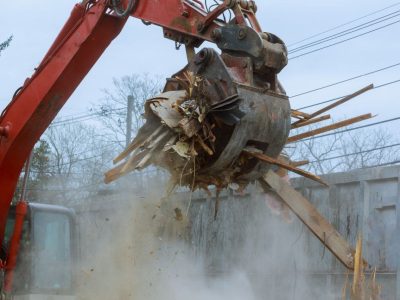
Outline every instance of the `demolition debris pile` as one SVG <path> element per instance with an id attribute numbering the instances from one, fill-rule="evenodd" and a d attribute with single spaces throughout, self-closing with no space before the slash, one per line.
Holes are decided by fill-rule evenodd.
<path id="1" fill-rule="evenodd" d="M 298 168 L 308 161 L 292 162 L 279 151 L 279 155 L 273 157 L 268 154 L 264 145 L 255 141 L 248 141 L 245 145 L 239 140 L 236 147 L 242 147 L 237 155 L 226 161 L 223 168 L 216 172 L 213 165 L 224 152 L 237 129 L 245 126 L 249 114 L 248 108 L 245 104 L 250 101 L 236 94 L 231 95 L 220 101 L 210 98 L 205 91 L 207 87 L 207 79 L 186 70 L 181 76 L 174 77 L 181 89 L 167 91 L 156 97 L 148 100 L 145 105 L 145 114 L 146 122 L 139 131 L 136 137 L 132 142 L 114 161 L 118 166 L 106 173 L 106 182 L 111 182 L 134 170 L 141 170 L 152 164 L 168 170 L 171 175 L 171 188 L 177 185 L 189 187 L 191 190 L 200 189 L 208 190 L 208 186 L 215 186 L 220 190 L 229 186 L 237 190 L 242 190 L 252 181 L 258 179 L 253 176 L 245 176 L 255 170 L 256 165 L 261 162 L 265 165 L 275 166 L 275 170 L 280 169 L 291 171 L 321 183 L 325 184 L 319 177 Z M 291 125 L 292 130 L 330 119 L 330 115 L 321 115 L 327 111 L 340 105 L 373 88 L 373 84 L 362 89 L 330 105 L 311 114 L 291 109 L 291 117 L 295 120 Z M 288 137 L 285 144 L 291 143 L 371 118 L 371 113 L 360 116 L 299 134 Z M 267 113 L 265 118 L 270 117 Z"/>
<path id="2" fill-rule="evenodd" d="M 206 188 L 211 184 L 221 187 L 226 187 L 233 179 L 234 175 L 240 168 L 240 159 L 226 170 L 222 176 L 214 176 L 201 171 L 212 163 L 215 154 L 222 151 L 221 146 L 222 136 L 217 137 L 215 133 L 226 130 L 238 123 L 245 114 L 238 108 L 241 100 L 237 94 L 231 96 L 220 102 L 216 103 L 202 94 L 203 79 L 187 71 L 183 79 L 178 78 L 179 82 L 184 86 L 185 90 L 170 91 L 163 94 L 146 102 L 145 113 L 147 121 L 129 147 L 114 160 L 116 164 L 131 155 L 129 159 L 121 165 L 107 174 L 107 181 L 110 181 L 132 170 L 145 168 L 152 163 L 168 170 L 178 182 L 181 185 L 189 186 L 193 188 Z"/>

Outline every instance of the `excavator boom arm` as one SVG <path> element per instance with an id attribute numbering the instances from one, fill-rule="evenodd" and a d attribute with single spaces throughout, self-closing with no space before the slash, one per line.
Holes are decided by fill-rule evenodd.
<path id="1" fill-rule="evenodd" d="M 77 4 L 74 8 L 69 19 L 46 56 L 31 78 L 27 79 L 24 85 L 3 112 L 0 121 L 0 242 L 3 240 L 8 211 L 12 200 L 21 170 L 35 144 L 76 88 L 110 43 L 119 33 L 123 27 L 126 20 L 118 18 L 106 13 L 107 9 L 106 1 L 101 1 L 90 7 L 86 5 Z"/>

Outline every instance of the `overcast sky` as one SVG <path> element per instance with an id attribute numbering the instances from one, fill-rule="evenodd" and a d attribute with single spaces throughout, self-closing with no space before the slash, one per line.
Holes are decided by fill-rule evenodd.
<path id="1" fill-rule="evenodd" d="M 112 78 L 134 73 L 147 73 L 167 77 L 185 65 L 185 50 L 175 51 L 173 41 L 163 39 L 161 29 L 155 26 L 147 27 L 137 20 L 131 19 L 120 35 L 108 49 L 76 91 L 60 114 L 66 116 L 82 113 L 102 96 L 101 89 L 111 87 Z M 76 0 L 64 0 L 60 1 L 48 0 L 35 1 L 31 0 L 19 0 L 7 1 L 3 0 L 0 21 L 0 42 L 13 33 L 14 39 L 11 45 L 0 57 L 0 110 L 6 105 L 14 92 L 32 72 L 39 63 L 67 18 Z M 291 61 L 279 76 L 289 95 L 294 95 L 305 91 L 400 62 L 400 22 L 386 28 L 336 46 Z M 396 3 L 392 1 L 355 0 L 351 1 L 337 0 L 333 1 L 313 0 L 294 1 L 276 0 L 258 0 L 258 17 L 264 30 L 280 36 L 288 45 L 314 34 Z M 381 120 L 400 116 L 400 106 L 398 97 L 400 89 L 400 83 L 384 88 L 378 89 L 358 98 L 351 103 L 333 111 L 332 115 L 337 119 L 370 112 L 379 115 L 376 120 Z M 399 67 L 300 97 L 292 99 L 292 108 L 299 107 L 350 93 L 370 83 L 380 84 L 400 79 Z M 351 25 L 347 28 L 396 11 L 400 9 L 399 5 Z M 385 125 L 390 126 L 393 131 L 399 126 L 400 121 Z M 374 27 L 398 21 L 398 17 Z M 342 28 L 330 34 L 343 30 Z"/>

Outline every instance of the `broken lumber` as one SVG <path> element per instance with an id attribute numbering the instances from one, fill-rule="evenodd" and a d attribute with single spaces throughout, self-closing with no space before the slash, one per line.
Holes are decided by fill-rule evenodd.
<path id="1" fill-rule="evenodd" d="M 300 123 L 297 122 L 292 124 L 291 129 L 294 129 L 306 126 L 317 123 L 330 119 L 332 117 L 329 115 L 325 115 L 318 118 L 311 119 L 303 121 Z"/>
<path id="2" fill-rule="evenodd" d="M 135 138 L 127 148 L 113 160 L 113 163 L 116 164 L 121 161 L 127 157 L 135 150 L 139 147 L 148 143 L 149 142 L 160 133 L 163 128 L 163 126 L 159 126 L 154 132 L 152 132 L 150 136 L 140 135 L 138 134 L 137 138 Z"/>
<path id="3" fill-rule="evenodd" d="M 295 118 L 300 119 L 300 121 L 303 121 L 305 119 L 310 119 L 310 115 L 306 113 L 302 112 L 301 111 L 292 109 L 291 112 L 291 116 Z"/>
<path id="4" fill-rule="evenodd" d="M 268 156 L 258 151 L 257 149 L 246 148 L 242 151 L 245 153 L 264 162 L 278 166 L 295 173 L 310 179 L 319 183 L 323 185 L 328 186 L 328 184 L 323 181 L 320 177 L 304 170 L 298 168 L 292 165 L 279 160 Z"/>
<path id="5" fill-rule="evenodd" d="M 367 86 L 333 103 L 309 115 L 310 116 L 309 119 L 311 119 L 324 113 L 340 105 L 345 103 L 354 98 L 374 88 L 374 86 L 375 85 L 371 84 Z M 294 125 L 296 125 L 302 121 L 300 120 L 293 124 Z"/>
<path id="6" fill-rule="evenodd" d="M 304 160 L 300 161 L 290 161 L 290 165 L 291 165 L 295 167 L 303 166 L 304 165 L 308 165 L 310 163 L 309 160 Z"/>
<path id="7" fill-rule="evenodd" d="M 271 188 L 279 197 L 292 211 L 330 251 L 334 255 L 349 269 L 353 269 L 354 265 L 354 257 L 355 251 L 339 233 L 319 212 L 316 207 L 285 181 L 271 170 L 258 181 L 267 193 Z"/>
<path id="8" fill-rule="evenodd" d="M 366 114 L 336 123 L 323 127 L 290 137 L 288 138 L 287 143 L 291 143 L 307 138 L 320 134 L 340 128 L 359 122 L 365 120 L 369 119 L 373 117 L 371 114 Z"/>

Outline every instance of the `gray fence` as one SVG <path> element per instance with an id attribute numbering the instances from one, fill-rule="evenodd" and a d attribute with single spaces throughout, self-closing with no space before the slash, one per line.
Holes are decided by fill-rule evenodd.
<path id="1" fill-rule="evenodd" d="M 203 258 L 210 278 L 223 277 L 236 272 L 241 272 L 248 278 L 256 299 L 339 299 L 348 272 L 294 216 L 291 222 L 276 213 L 271 207 L 270 195 L 265 195 L 257 186 L 253 186 L 246 194 L 240 196 L 228 190 L 221 194 L 217 213 L 215 218 L 216 200 L 202 193 L 187 194 L 182 192 L 174 198 L 180 198 L 184 209 L 190 201 L 189 219 L 190 243 L 195 256 Z M 400 200 L 400 166 L 365 169 L 346 173 L 340 173 L 324 176 L 324 180 L 331 184 L 328 188 L 301 178 L 292 179 L 292 185 L 306 196 L 353 246 L 359 234 L 362 234 L 364 243 L 364 256 L 372 266 L 377 267 L 379 280 L 383 285 L 383 299 L 400 299 L 400 278 L 395 277 L 400 266 L 398 262 L 400 218 L 395 210 Z M 96 228 L 107 231 L 108 216 L 113 215 L 113 210 L 121 210 L 124 206 L 123 201 L 116 206 L 108 204 L 118 202 L 118 197 L 112 200 L 103 200 L 93 204 L 77 213 L 82 217 L 81 239 L 85 250 L 90 256 L 90 245 L 87 241 L 99 238 L 92 232 L 85 232 L 85 228 L 89 228 L 88 224 L 96 223 Z"/>
<path id="2" fill-rule="evenodd" d="M 273 293 L 276 299 L 305 299 L 309 297 L 319 297 L 337 299 L 346 277 L 347 272 L 341 265 L 305 227 L 297 220 L 287 225 L 281 218 L 274 215 L 263 200 L 265 196 L 255 187 L 252 193 L 240 196 L 229 193 L 222 195 L 217 220 L 212 218 L 216 203 L 205 197 L 196 200 L 191 209 L 192 229 L 192 238 L 197 252 L 204 255 L 211 272 L 228 272 L 233 268 L 243 269 L 255 279 L 255 289 L 264 295 Z M 340 173 L 323 176 L 331 187 L 325 187 L 306 179 L 298 178 L 292 180 L 292 185 L 306 196 L 352 245 L 355 245 L 358 235 L 363 235 L 364 256 L 372 266 L 377 268 L 379 281 L 383 284 L 383 299 L 400 299 L 400 278 L 396 279 L 398 269 L 399 253 L 400 223 L 396 208 L 400 200 L 400 166 L 365 169 L 346 173 Z"/>

